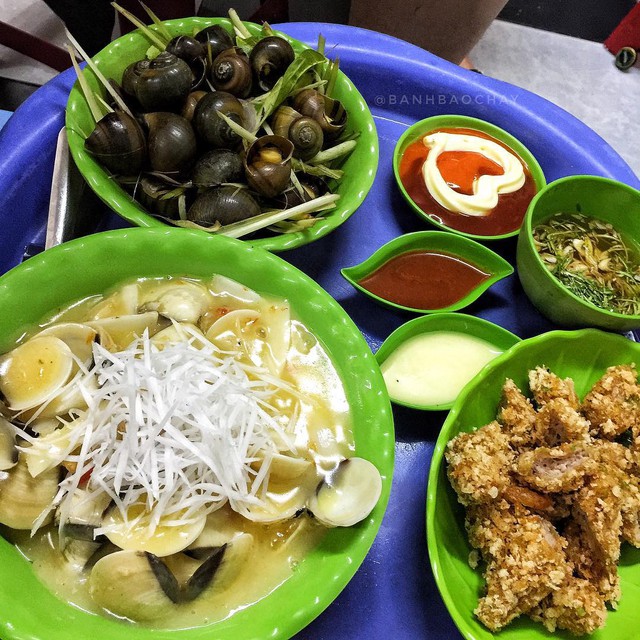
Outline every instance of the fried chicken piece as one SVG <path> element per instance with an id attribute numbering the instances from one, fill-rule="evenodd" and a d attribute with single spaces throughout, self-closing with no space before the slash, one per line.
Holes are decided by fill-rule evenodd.
<path id="1" fill-rule="evenodd" d="M 507 379 L 503 386 L 501 403 L 496 420 L 502 424 L 504 430 L 509 434 L 511 445 L 517 449 L 535 446 L 541 444 L 539 436 L 535 429 L 536 412 L 529 399 L 524 396 L 513 380 Z"/>
<path id="2" fill-rule="evenodd" d="M 581 487 L 589 475 L 594 473 L 598 465 L 588 454 L 582 445 L 564 444 L 559 447 L 552 448 L 546 447 L 540 447 L 534 450 L 526 451 L 519 455 L 514 465 L 514 470 L 518 479 L 523 483 L 536 490 L 547 493 L 564 493 L 574 491 Z"/>
<path id="3" fill-rule="evenodd" d="M 601 558 L 597 557 L 589 545 L 585 535 L 576 521 L 570 520 L 567 524 L 562 534 L 566 542 L 566 555 L 567 559 L 574 569 L 576 575 L 587 580 L 591 583 L 606 602 L 610 602 L 615 607 L 620 597 L 619 577 L 616 564 L 604 562 Z"/>
<path id="4" fill-rule="evenodd" d="M 483 558 L 487 560 L 491 557 L 499 556 L 504 546 L 507 534 L 517 525 L 516 513 L 518 509 L 507 500 L 501 498 L 489 503 L 470 505 L 466 511 L 465 524 L 470 544 L 481 552 Z M 524 515 L 529 514 L 529 510 L 524 509 Z"/>
<path id="5" fill-rule="evenodd" d="M 620 538 L 622 526 L 621 508 L 622 504 L 622 490 L 618 475 L 614 467 L 608 467 L 608 472 L 600 473 L 592 477 L 586 485 L 579 490 L 573 502 L 572 516 L 579 525 L 596 559 L 600 560 L 604 563 L 616 563 L 620 555 Z"/>
<path id="6" fill-rule="evenodd" d="M 602 466 L 599 473 L 607 474 L 616 480 L 616 485 L 612 490 L 620 499 L 620 508 L 622 520 L 621 536 L 623 540 L 628 542 L 634 546 L 640 548 L 640 479 L 634 475 L 635 465 L 632 450 L 616 442 L 598 439 L 593 441 L 587 450 L 590 456 Z"/>
<path id="7" fill-rule="evenodd" d="M 586 450 L 590 457 L 603 466 L 602 473 L 610 473 L 612 467 L 625 473 L 629 472 L 633 464 L 631 452 L 628 448 L 616 442 L 600 439 L 592 439 Z"/>
<path id="8" fill-rule="evenodd" d="M 554 398 L 545 403 L 537 413 L 535 417 L 535 431 L 539 434 L 543 444 L 552 447 L 571 442 L 586 442 L 589 438 L 589 422 L 582 416 L 563 398 Z"/>
<path id="9" fill-rule="evenodd" d="M 540 408 L 548 402 L 555 399 L 565 399 L 571 408 L 578 409 L 580 403 L 574 387 L 574 382 L 570 378 L 562 379 L 545 367 L 537 367 L 529 372 L 529 385 L 535 401 Z"/>
<path id="10" fill-rule="evenodd" d="M 450 482 L 457 494 L 459 502 L 465 505 L 488 502 L 495 499 L 509 485 L 509 472 L 515 455 L 509 445 L 509 437 L 495 421 L 471 433 L 461 433 L 447 444 L 445 456 L 448 463 L 447 472 Z"/>
<path id="11" fill-rule="evenodd" d="M 567 630 L 576 635 L 583 635 L 592 633 L 605 625 L 607 613 L 606 605 L 602 596 L 590 582 L 581 578 L 570 576 L 559 589 L 555 590 L 536 607 L 530 614 L 531 618 L 542 623 L 548 631 L 553 632 L 558 628 Z"/>
<path id="12" fill-rule="evenodd" d="M 623 541 L 626 541 L 636 548 L 640 548 L 640 484 L 636 478 L 628 477 L 626 483 L 622 485 L 621 507 L 622 525 L 621 536 Z"/>
<path id="13" fill-rule="evenodd" d="M 598 380 L 584 399 L 581 409 L 586 418 L 591 422 L 591 435 L 612 439 L 629 429 L 637 436 L 640 429 L 640 386 L 638 385 L 635 365 L 619 365 L 608 368 L 603 376 Z"/>
<path id="14" fill-rule="evenodd" d="M 474 612 L 480 621 L 493 632 L 498 631 L 518 616 L 529 611 L 554 590 L 559 588 L 571 573 L 571 568 L 566 562 L 563 546 L 564 542 L 551 523 L 539 515 L 514 515 L 515 523 L 505 532 L 501 532 L 504 537 L 502 545 L 496 545 L 497 553 L 489 556 L 484 576 L 487 588 L 486 595 L 480 599 Z"/>

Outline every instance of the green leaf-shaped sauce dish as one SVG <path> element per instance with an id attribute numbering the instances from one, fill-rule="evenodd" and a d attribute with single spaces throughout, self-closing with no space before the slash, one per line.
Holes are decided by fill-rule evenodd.
<path id="1" fill-rule="evenodd" d="M 354 287 L 378 302 L 389 307 L 425 314 L 448 312 L 462 309 L 472 303 L 493 284 L 513 273 L 513 267 L 499 255 L 475 241 L 455 234 L 437 231 L 425 231 L 402 235 L 386 243 L 361 264 L 341 269 L 341 273 Z"/>
<path id="2" fill-rule="evenodd" d="M 418 317 L 400 326 L 385 340 L 376 354 L 390 398 L 394 403 L 420 410 L 447 410 L 451 408 L 462 389 L 490 362 L 520 341 L 519 337 L 496 324 L 474 316 L 458 313 L 446 313 Z"/>

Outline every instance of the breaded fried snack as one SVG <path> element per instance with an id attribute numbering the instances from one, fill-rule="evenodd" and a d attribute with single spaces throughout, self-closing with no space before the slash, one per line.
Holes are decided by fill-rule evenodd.
<path id="1" fill-rule="evenodd" d="M 586 450 L 582 445 L 565 444 L 555 448 L 543 447 L 523 452 L 515 461 L 514 470 L 519 481 L 536 490 L 547 493 L 561 493 L 574 491 L 578 489 L 584 484 L 587 477 L 595 472 L 598 465 L 588 454 Z"/>
<path id="2" fill-rule="evenodd" d="M 579 400 L 575 390 L 573 380 L 569 379 L 562 379 L 545 367 L 539 366 L 529 372 L 529 385 L 535 401 L 539 408 L 548 402 L 555 399 L 564 399 L 573 409 L 578 409 L 579 405 Z"/>
<path id="3" fill-rule="evenodd" d="M 606 604 L 602 596 L 594 586 L 586 580 L 581 578 L 570 576 L 558 589 L 553 591 L 530 614 L 533 619 L 542 622 L 546 629 L 553 633 L 556 629 L 565 629 L 576 635 L 582 635 L 589 634 L 604 626 L 607 614 Z"/>
<path id="4" fill-rule="evenodd" d="M 558 534 L 551 523 L 537 515 L 516 516 L 513 526 L 505 533 L 504 542 L 498 554 L 489 557 L 485 576 L 487 590 L 486 595 L 480 599 L 477 607 L 474 612 L 483 624 L 493 632 L 497 631 L 521 614 L 527 613 L 554 590 L 559 588 L 572 572 L 567 563 L 563 549 L 564 541 Z"/>
<path id="5" fill-rule="evenodd" d="M 543 445 L 554 447 L 565 443 L 578 442 L 585 442 L 589 440 L 589 422 L 573 407 L 563 398 L 556 398 L 545 403 L 538 412 L 535 418 L 535 431 L 539 433 Z"/>
<path id="6" fill-rule="evenodd" d="M 473 503 L 486 503 L 496 498 L 509 485 L 509 474 L 514 457 L 507 434 L 503 432 L 498 422 L 495 421 L 471 433 L 461 433 L 448 443 L 445 453 L 445 457 L 448 463 L 447 471 L 449 479 L 458 496 L 458 501 L 465 505 Z"/>
<path id="7" fill-rule="evenodd" d="M 502 425 L 504 430 L 509 434 L 511 446 L 517 449 L 538 446 L 542 443 L 535 429 L 536 412 L 529 399 L 524 396 L 513 380 L 507 379 L 503 385 L 501 402 L 497 417 L 498 422 Z"/>
<path id="8" fill-rule="evenodd" d="M 573 567 L 575 575 L 586 579 L 594 586 L 605 602 L 610 602 L 615 609 L 620 596 L 619 578 L 616 564 L 603 561 L 602 557 L 596 556 L 579 524 L 571 519 L 561 533 L 567 544 L 565 552 L 568 560 Z"/>
<path id="9" fill-rule="evenodd" d="M 604 563 L 616 563 L 620 555 L 620 538 L 622 526 L 621 505 L 622 490 L 613 468 L 609 473 L 605 473 L 592 477 L 586 485 L 579 490 L 573 502 L 572 515 L 578 524 L 594 554 L 594 558 L 600 560 Z"/>
<path id="10" fill-rule="evenodd" d="M 637 436 L 640 429 L 640 388 L 637 381 L 637 373 L 634 365 L 619 365 L 608 368 L 584 399 L 581 409 L 586 418 L 591 422 L 591 435 L 612 439 L 629 429 Z"/>

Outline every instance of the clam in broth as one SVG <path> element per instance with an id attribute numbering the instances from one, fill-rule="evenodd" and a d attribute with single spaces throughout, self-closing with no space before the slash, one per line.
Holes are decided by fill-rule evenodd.
<path id="1" fill-rule="evenodd" d="M 0 391 L 4 399 L 0 429 L 0 521 L 2 534 L 17 545 L 46 585 L 59 597 L 87 610 L 158 628 L 181 628 L 215 622 L 264 597 L 291 574 L 330 526 L 349 526 L 367 517 L 381 493 L 380 474 L 370 463 L 353 457 L 349 407 L 339 376 L 319 341 L 291 313 L 288 302 L 265 297 L 218 274 L 208 281 L 182 278 L 141 279 L 123 284 L 109 293 L 79 301 L 50 318 L 0 360 Z M 337 477 L 349 479 L 337 487 Z"/>

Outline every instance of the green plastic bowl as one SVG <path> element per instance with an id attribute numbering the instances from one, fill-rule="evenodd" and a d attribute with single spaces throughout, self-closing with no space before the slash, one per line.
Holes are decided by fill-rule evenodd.
<path id="1" fill-rule="evenodd" d="M 538 192 L 545 186 L 546 180 L 543 171 L 535 157 L 516 137 L 504 130 L 486 121 L 464 115 L 439 115 L 420 120 L 408 128 L 399 139 L 394 150 L 393 167 L 396 182 L 404 198 L 416 213 L 422 218 L 431 224 L 443 230 L 449 231 L 466 237 L 486 241 L 497 240 L 517 236 L 519 229 L 500 235 L 480 235 L 457 230 L 436 220 L 423 211 L 407 192 L 401 180 L 399 171 L 401 158 L 408 146 L 435 130 L 443 128 L 463 128 L 474 129 L 487 134 L 504 143 L 514 151 L 526 164 L 531 174 Z"/>
<path id="2" fill-rule="evenodd" d="M 479 298 L 487 289 L 497 282 L 513 273 L 513 268 L 509 263 L 496 253 L 474 241 L 458 235 L 437 231 L 424 231 L 401 235 L 384 244 L 361 264 L 341 269 L 342 276 L 361 292 L 383 305 L 393 308 L 425 314 L 449 312 L 459 310 L 469 305 Z M 360 281 L 394 257 L 410 251 L 419 251 L 417 250 L 441 252 L 458 257 L 490 275 L 487 279 L 454 304 L 437 309 L 421 309 L 409 307 L 388 300 L 373 293 L 361 285 Z"/>
<path id="3" fill-rule="evenodd" d="M 334 192 L 340 195 L 336 208 L 328 212 L 313 226 L 303 231 L 249 240 L 251 244 L 275 252 L 296 248 L 325 236 L 349 218 L 363 201 L 372 186 L 378 166 L 379 148 L 374 121 L 366 102 L 350 80 L 340 71 L 335 86 L 335 96 L 344 104 L 349 116 L 348 131 L 359 133 L 357 146 L 343 164 L 344 175 Z M 94 121 L 77 81 L 70 92 L 66 114 L 66 126 L 71 153 L 82 175 L 99 197 L 119 215 L 133 225 L 144 227 L 165 227 L 169 225 L 150 214 L 110 177 L 109 173 L 84 150 L 84 141 L 94 128 Z M 123 71 L 131 62 L 144 58 L 149 46 L 147 39 L 137 30 L 115 40 L 93 58 L 104 75 L 120 82 Z M 163 22 L 172 35 L 191 34 L 209 25 L 218 24 L 232 32 L 230 20 L 221 18 L 187 18 Z M 310 47 L 279 32 L 280 36 L 290 42 L 296 52 Z M 85 73 L 92 88 L 98 91 L 100 86 L 91 70 L 87 69 Z M 243 23 L 252 34 L 259 34 L 261 26 L 251 23 Z"/>
<path id="4" fill-rule="evenodd" d="M 378 504 L 366 520 L 352 527 L 330 529 L 319 545 L 298 566 L 293 575 L 263 599 L 219 623 L 180 631 L 156 631 L 92 615 L 60 601 L 38 581 L 30 565 L 15 547 L 0 537 L 0 637 L 4 640 L 221 640 L 287 638 L 299 631 L 331 603 L 354 574 L 370 548 L 382 520 L 390 492 L 394 453 L 393 419 L 385 385 L 374 358 L 359 330 L 337 303 L 310 278 L 275 255 L 236 240 L 183 229 L 128 229 L 102 233 L 66 243 L 33 257 L 0 278 L 0 308 L 11 311 L 0 314 L 0 352 L 6 351 L 25 330 L 33 326 L 46 314 L 77 299 L 99 293 L 127 278 L 172 275 L 210 277 L 214 272 L 237 280 L 257 291 L 287 298 L 296 314 L 325 346 L 344 384 L 353 419 L 355 454 L 373 462 L 382 473 L 383 489 Z"/>
<path id="5" fill-rule="evenodd" d="M 624 331 L 640 327 L 640 315 L 627 315 L 604 310 L 574 294 L 554 277 L 545 266 L 535 248 L 532 232 L 534 227 L 559 212 L 578 212 L 608 222 L 627 239 L 638 242 L 640 238 L 640 191 L 614 180 L 596 176 L 580 175 L 563 178 L 551 183 L 535 196 L 530 204 L 518 239 L 517 250 L 517 269 L 524 291 L 539 311 L 556 324 L 568 327 L 585 327 L 592 326 L 610 330 Z"/>
<path id="6" fill-rule="evenodd" d="M 436 443 L 429 473 L 427 503 L 427 538 L 431 565 L 437 585 L 451 616 L 465 639 L 470 640 L 540 640 L 554 637 L 568 640 L 576 637 L 564 632 L 548 633 L 542 625 L 522 616 L 495 635 L 485 628 L 472 614 L 482 593 L 483 582 L 480 572 L 469 567 L 468 557 L 471 550 L 464 526 L 464 511 L 447 479 L 444 458 L 445 445 L 460 432 L 467 432 L 487 424 L 495 418 L 500 400 L 502 385 L 508 376 L 525 392 L 528 388 L 527 372 L 538 365 L 545 365 L 561 377 L 572 377 L 577 393 L 582 398 L 610 365 L 640 362 L 640 345 L 621 336 L 592 329 L 578 331 L 553 331 L 521 342 L 491 362 L 465 387 L 445 421 Z M 628 640 L 636 635 L 632 630 L 640 628 L 640 550 L 624 544 L 619 565 L 622 595 L 618 610 L 609 612 L 606 627 L 591 636 L 600 640 Z"/>
<path id="7" fill-rule="evenodd" d="M 376 359 L 379 365 L 383 364 L 391 354 L 405 342 L 415 336 L 434 331 L 447 331 L 465 334 L 484 340 L 496 347 L 503 352 L 506 351 L 521 340 L 518 336 L 493 323 L 475 316 L 459 313 L 444 313 L 416 318 L 398 327 L 383 343 L 376 354 Z M 411 403 L 399 400 L 390 395 L 391 399 L 394 403 L 416 409 L 432 411 L 447 410 L 453 406 L 454 402 L 444 403 L 435 405 Z"/>

